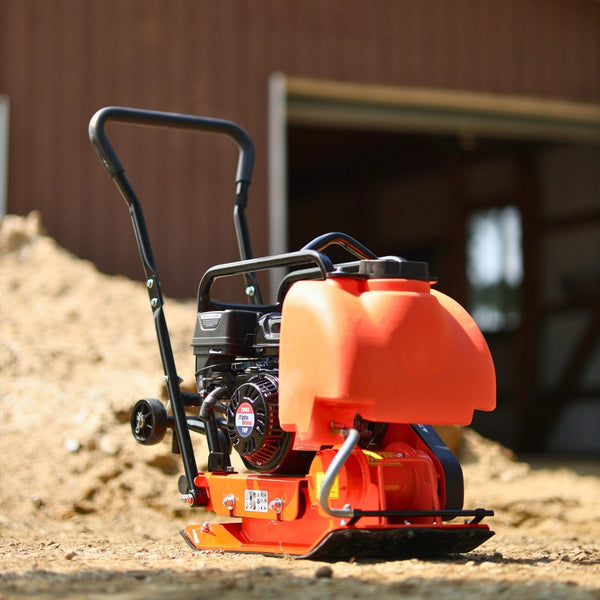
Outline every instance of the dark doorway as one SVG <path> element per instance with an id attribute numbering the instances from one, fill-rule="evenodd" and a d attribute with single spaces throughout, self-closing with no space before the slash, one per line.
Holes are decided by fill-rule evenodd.
<path id="1" fill-rule="evenodd" d="M 357 238 L 379 255 L 391 254 L 429 262 L 431 272 L 438 277 L 441 288 L 465 303 L 467 296 L 467 283 L 465 279 L 466 225 L 469 211 L 485 206 L 513 204 L 518 193 L 513 184 L 506 185 L 505 170 L 512 170 L 516 157 L 536 153 L 536 143 L 485 139 L 461 138 L 455 135 L 435 135 L 295 126 L 288 129 L 288 237 L 290 249 L 297 249 L 324 231 L 342 231 Z M 483 189 L 470 190 L 467 172 L 473 165 L 498 165 Z M 501 186 L 494 178 L 504 179 Z"/>

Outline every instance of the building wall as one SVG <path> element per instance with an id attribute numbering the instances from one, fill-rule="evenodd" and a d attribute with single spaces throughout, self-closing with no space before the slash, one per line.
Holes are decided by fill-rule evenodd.
<path id="1" fill-rule="evenodd" d="M 266 181 L 267 83 L 274 70 L 295 76 L 401 86 L 416 86 L 600 102 L 600 4 L 594 0 L 506 0 L 497 3 L 474 0 L 223 0 L 180 0 L 168 3 L 158 0 L 4 0 L 0 7 L 0 94 L 8 95 L 11 107 L 8 211 L 19 214 L 40 209 L 45 227 L 59 242 L 108 271 L 142 276 L 126 210 L 93 152 L 87 138 L 87 122 L 96 109 L 105 105 L 125 105 L 226 118 L 242 123 L 256 142 L 257 162 L 248 210 L 256 255 L 266 252 L 267 185 Z M 188 134 L 132 130 L 120 126 L 108 131 L 145 209 L 166 294 L 193 295 L 199 276 L 207 266 L 237 257 L 230 219 L 236 152 L 229 141 L 210 137 L 197 140 Z"/>

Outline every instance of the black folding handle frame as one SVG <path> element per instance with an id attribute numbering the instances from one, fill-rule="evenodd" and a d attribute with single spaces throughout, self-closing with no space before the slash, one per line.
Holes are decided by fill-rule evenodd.
<path id="1" fill-rule="evenodd" d="M 105 132 L 106 123 L 112 122 L 134 125 L 206 132 L 226 135 L 237 144 L 239 152 L 235 184 L 234 222 L 239 250 L 242 261 L 251 261 L 252 253 L 245 213 L 254 162 L 254 144 L 244 129 L 231 121 L 179 114 L 120 107 L 105 107 L 95 113 L 89 123 L 90 140 L 102 163 L 128 205 L 136 239 L 144 270 L 167 388 L 173 412 L 174 427 L 178 447 L 181 452 L 188 486 L 188 495 L 192 505 L 204 504 L 206 500 L 204 493 L 195 485 L 194 480 L 198 472 L 185 412 L 186 398 L 191 395 L 181 393 L 177 371 L 163 308 L 163 297 L 151 245 L 140 202 L 125 175 L 124 169 Z M 260 304 L 260 293 L 254 274 L 251 269 L 237 271 L 245 276 L 247 288 L 252 287 L 252 295 L 248 297 L 250 302 Z"/>

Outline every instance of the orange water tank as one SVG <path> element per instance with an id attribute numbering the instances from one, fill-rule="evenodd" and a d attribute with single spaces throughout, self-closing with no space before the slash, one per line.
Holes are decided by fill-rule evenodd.
<path id="1" fill-rule="evenodd" d="M 458 303 L 442 293 L 432 290 L 428 278 L 380 277 L 376 268 L 375 275 L 333 276 L 323 281 L 299 281 L 292 286 L 283 303 L 281 327 L 279 377 L 279 419 L 284 430 L 296 432 L 295 449 L 313 449 L 318 446 L 335 443 L 334 430 L 339 427 L 351 427 L 357 414 L 367 421 L 466 425 L 471 422 L 474 410 L 493 410 L 495 406 L 495 377 L 492 359 L 483 336 L 472 318 Z"/>

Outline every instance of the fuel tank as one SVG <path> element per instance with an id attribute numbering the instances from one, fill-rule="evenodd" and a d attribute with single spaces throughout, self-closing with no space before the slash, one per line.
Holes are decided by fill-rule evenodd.
<path id="1" fill-rule="evenodd" d="M 495 409 L 495 376 L 493 362 L 485 339 L 471 316 L 453 299 L 431 288 L 426 263 L 381 259 L 361 262 L 358 274 L 333 273 L 327 280 L 295 282 L 287 294 L 282 307 L 279 376 L 279 419 L 283 430 L 296 432 L 295 449 L 310 449 L 333 443 L 339 429 L 353 426 L 356 414 L 365 420 L 389 423 L 416 423 L 466 425 L 471 422 L 474 410 L 488 411 Z"/>

